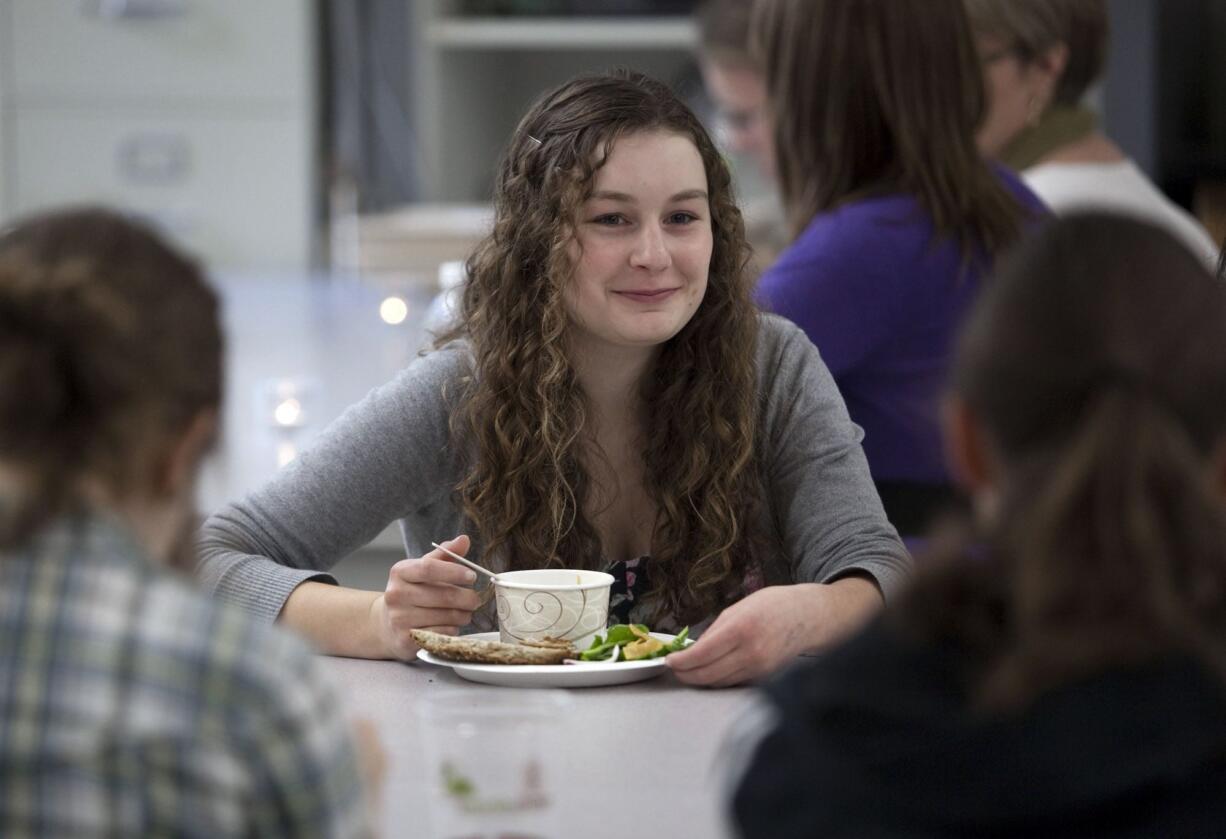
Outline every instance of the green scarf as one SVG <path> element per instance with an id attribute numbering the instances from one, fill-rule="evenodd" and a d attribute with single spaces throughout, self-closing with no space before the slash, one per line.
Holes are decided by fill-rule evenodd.
<path id="1" fill-rule="evenodd" d="M 1053 106 L 1046 110 L 1035 125 L 1027 127 L 1014 138 L 1002 152 L 999 159 L 1002 163 L 1019 172 L 1033 166 L 1059 148 L 1084 137 L 1096 130 L 1098 122 L 1097 116 L 1091 109 L 1081 106 Z"/>

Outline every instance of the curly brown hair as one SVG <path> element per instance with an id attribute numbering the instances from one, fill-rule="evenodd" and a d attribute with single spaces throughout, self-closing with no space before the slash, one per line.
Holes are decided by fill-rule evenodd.
<path id="1" fill-rule="evenodd" d="M 585 513 L 593 483 L 583 464 L 593 417 L 566 348 L 570 320 L 562 297 L 573 272 L 574 220 L 617 138 L 644 131 L 672 131 L 693 141 L 705 165 L 714 243 L 707 292 L 696 313 L 681 331 L 661 347 L 656 363 L 640 386 L 647 426 L 652 429 L 642 451 L 646 490 L 658 510 L 652 538 L 652 596 L 679 621 L 695 621 L 713 613 L 741 593 L 746 572 L 757 562 L 753 527 L 763 494 L 755 456 L 757 313 L 751 301 L 743 220 L 734 199 L 729 170 L 698 118 L 665 85 L 638 73 L 618 71 L 576 78 L 543 95 L 518 124 L 496 177 L 494 229 L 470 257 L 459 327 L 438 340 L 468 339 L 475 367 L 459 397 L 452 423 L 453 440 L 472 460 L 457 492 L 486 555 L 499 554 L 509 568 L 544 567 L 561 561 L 569 567 L 589 567 L 602 557 L 600 538 Z"/>

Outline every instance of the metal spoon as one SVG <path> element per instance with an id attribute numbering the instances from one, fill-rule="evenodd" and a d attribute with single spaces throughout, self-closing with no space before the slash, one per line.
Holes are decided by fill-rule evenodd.
<path id="1" fill-rule="evenodd" d="M 430 543 L 435 548 L 442 551 L 450 557 L 465 566 L 475 571 L 488 576 L 493 582 L 498 579 L 496 574 L 435 542 Z"/>

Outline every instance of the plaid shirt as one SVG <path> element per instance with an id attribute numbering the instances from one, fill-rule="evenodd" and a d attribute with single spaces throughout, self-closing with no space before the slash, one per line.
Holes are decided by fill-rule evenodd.
<path id="1" fill-rule="evenodd" d="M 154 565 L 123 530 L 100 519 L 81 519 L 56 526 L 19 551 L 0 556 L 0 836 L 12 839 L 29 836 L 328 837 L 369 836 L 368 815 L 347 725 L 316 659 L 300 641 L 193 590 L 188 582 Z"/>

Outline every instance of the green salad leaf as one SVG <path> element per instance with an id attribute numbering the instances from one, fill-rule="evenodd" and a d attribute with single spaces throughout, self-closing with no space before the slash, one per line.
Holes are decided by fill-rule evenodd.
<path id="1" fill-rule="evenodd" d="M 617 624 L 607 628 L 605 636 L 597 635 L 588 648 L 580 653 L 578 658 L 583 661 L 599 661 L 612 659 L 615 648 L 620 648 L 619 660 L 645 660 L 663 657 L 680 650 L 688 645 L 688 626 L 682 629 L 671 642 L 664 643 L 651 636 L 647 626 L 640 624 L 625 625 Z"/>

